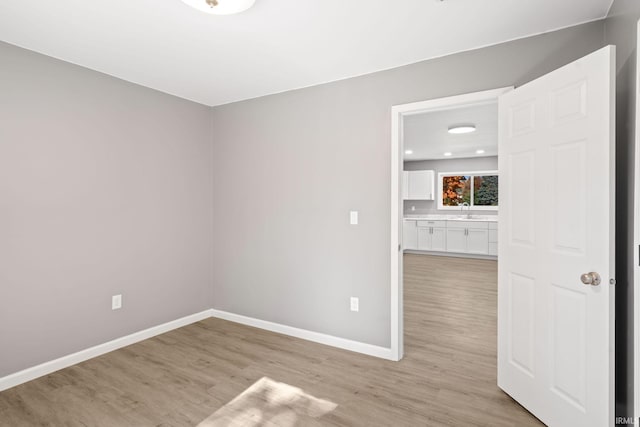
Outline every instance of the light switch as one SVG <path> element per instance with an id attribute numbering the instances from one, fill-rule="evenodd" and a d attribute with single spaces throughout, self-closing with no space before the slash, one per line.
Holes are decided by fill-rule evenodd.
<path id="1" fill-rule="evenodd" d="M 116 295 L 112 296 L 112 310 L 116 310 L 121 308 L 122 306 L 122 295 L 120 294 L 121 295 Z"/>
<path id="2" fill-rule="evenodd" d="M 350 214 L 350 224 L 353 225 L 357 225 L 358 223 L 358 211 L 351 211 Z"/>

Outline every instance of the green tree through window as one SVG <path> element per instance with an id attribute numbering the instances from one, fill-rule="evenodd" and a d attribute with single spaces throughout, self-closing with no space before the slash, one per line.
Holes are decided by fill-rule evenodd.
<path id="1" fill-rule="evenodd" d="M 498 176 L 494 175 L 492 176 L 478 176 L 474 177 L 474 206 L 498 206 Z"/>

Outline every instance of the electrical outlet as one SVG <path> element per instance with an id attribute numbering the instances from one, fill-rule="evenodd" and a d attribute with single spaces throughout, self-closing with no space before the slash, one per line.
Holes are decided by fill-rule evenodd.
<path id="1" fill-rule="evenodd" d="M 115 295 L 113 296 L 112 297 L 112 310 L 116 310 L 121 308 L 122 306 L 122 295 Z"/>
<path id="2" fill-rule="evenodd" d="M 358 312 L 359 310 L 359 298 L 355 297 L 351 297 L 350 300 L 350 307 L 351 311 Z"/>
<path id="3" fill-rule="evenodd" d="M 357 225 L 358 223 L 358 211 L 350 211 L 350 224 L 353 225 Z"/>

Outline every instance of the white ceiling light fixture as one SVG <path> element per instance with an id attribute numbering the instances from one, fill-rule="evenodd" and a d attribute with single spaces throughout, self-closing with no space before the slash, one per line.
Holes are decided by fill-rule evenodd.
<path id="1" fill-rule="evenodd" d="M 484 154 L 485 152 L 486 151 L 482 149 L 478 149 L 477 151 L 476 149 L 476 154 Z"/>
<path id="2" fill-rule="evenodd" d="M 220 15 L 228 15 L 240 13 L 246 11 L 254 5 L 255 0 L 181 0 L 186 4 L 200 11 L 211 14 Z"/>
<path id="3" fill-rule="evenodd" d="M 413 151 L 411 150 L 405 150 L 405 154 L 408 155 L 414 154 L 413 153 Z"/>
<path id="4" fill-rule="evenodd" d="M 471 133 L 476 131 L 476 126 L 473 124 L 460 124 L 456 125 L 453 125 L 448 128 L 448 132 L 451 134 L 464 134 Z"/>
<path id="5" fill-rule="evenodd" d="M 442 154 L 446 157 L 448 157 L 452 156 L 452 153 L 451 152 L 446 152 Z"/>

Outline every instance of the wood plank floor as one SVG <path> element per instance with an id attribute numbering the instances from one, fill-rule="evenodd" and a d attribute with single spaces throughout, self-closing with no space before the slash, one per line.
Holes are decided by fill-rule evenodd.
<path id="1" fill-rule="evenodd" d="M 543 425 L 496 387 L 496 261 L 405 255 L 405 358 L 400 362 L 390 362 L 216 319 L 209 319 L 99 357 L 0 393 L 0 426 L 187 426 L 208 425 L 302 426 L 313 425 L 346 426 L 536 426 Z M 273 406 L 259 417 L 215 424 L 201 423 L 264 377 L 299 388 L 309 396 L 336 404 L 335 409 L 309 423 L 309 418 L 297 417 L 288 402 Z"/>

